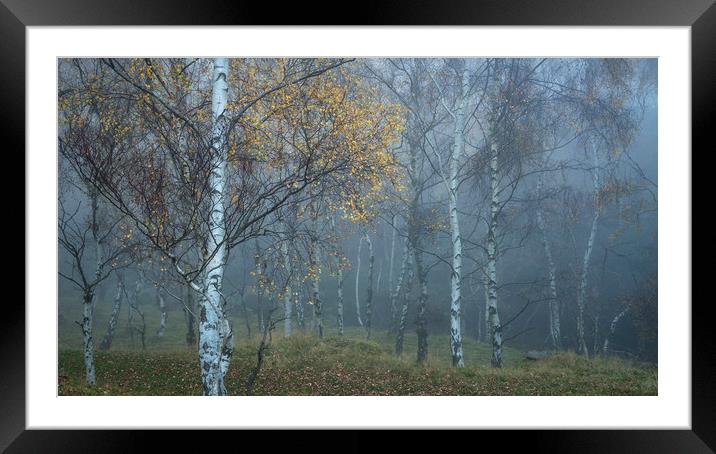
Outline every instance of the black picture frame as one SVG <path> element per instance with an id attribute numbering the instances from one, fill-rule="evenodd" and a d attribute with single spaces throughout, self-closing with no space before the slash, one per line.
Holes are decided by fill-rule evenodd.
<path id="1" fill-rule="evenodd" d="M 692 149 L 702 148 L 706 152 L 716 105 L 714 77 L 716 73 L 716 7 L 713 0 L 602 0 L 598 1 L 580 0 L 460 0 L 448 2 L 402 0 L 382 3 L 366 1 L 339 9 L 338 2 L 316 3 L 295 2 L 280 6 L 259 2 L 212 0 L 180 2 L 173 0 L 0 0 L 0 52 L 2 56 L 0 122 L 6 129 L 2 142 L 6 157 L 15 157 L 24 169 L 25 128 L 25 27 L 36 25 L 285 25 L 293 24 L 378 25 L 457 25 L 691 26 L 692 100 Z M 716 376 L 714 340 L 708 310 L 712 302 L 707 298 L 692 302 L 692 430 L 572 430 L 518 431 L 508 434 L 498 431 L 460 434 L 477 449 L 483 449 L 496 440 L 502 447 L 513 447 L 518 442 L 533 452 L 714 452 L 716 445 L 716 387 L 712 383 Z M 146 448 L 144 437 L 166 434 L 131 431 L 51 431 L 25 430 L 25 307 L 14 299 L 6 298 L 0 318 L 0 448 L 9 452 L 132 452 Z M 335 432 L 331 435 L 341 439 L 342 450 L 369 450 L 377 444 L 360 433 Z M 285 437 L 272 437 L 267 441 L 272 450 L 282 444 L 299 446 L 308 435 L 292 433 Z M 188 448 L 192 442 L 201 447 L 203 441 L 184 432 L 173 432 L 170 438 Z M 422 436 L 400 437 L 402 447 L 423 446 Z M 321 17 L 317 11 L 330 11 L 333 15 Z M 266 435 L 257 435 L 255 439 L 266 439 Z"/>

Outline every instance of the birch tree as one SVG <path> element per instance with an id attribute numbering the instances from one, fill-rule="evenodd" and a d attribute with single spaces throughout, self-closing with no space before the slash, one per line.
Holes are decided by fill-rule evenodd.
<path id="1" fill-rule="evenodd" d="M 468 64 L 464 63 L 461 73 L 461 82 L 456 104 L 454 111 L 448 109 L 454 121 L 453 145 L 449 163 L 449 174 L 447 178 L 449 209 L 449 217 L 452 251 L 450 323 L 450 340 L 453 366 L 464 367 L 461 326 L 462 296 L 462 239 L 458 214 L 458 177 L 461 159 L 464 153 L 467 102 L 470 89 L 470 73 Z"/>
<path id="2" fill-rule="evenodd" d="M 383 169 L 392 165 L 388 148 L 400 126 L 400 118 L 393 108 L 356 84 L 348 75 L 337 75 L 337 69 L 349 61 L 341 59 L 218 60 L 209 61 L 200 59 L 108 59 L 80 61 L 74 71 L 82 75 L 89 66 L 94 72 L 91 78 L 67 79 L 70 86 L 61 88 L 69 94 L 60 107 L 72 119 L 60 138 L 67 161 L 112 205 L 131 220 L 134 228 L 169 262 L 172 271 L 195 290 L 199 303 L 199 358 L 204 394 L 225 394 L 223 379 L 230 361 L 233 334 L 224 312 L 228 303 L 222 294 L 223 275 L 231 249 L 266 234 L 268 225 L 276 220 L 274 214 L 313 184 L 320 182 L 331 188 L 346 188 L 356 195 L 380 188 Z M 277 172 L 275 165 L 286 161 L 286 152 L 299 164 L 290 176 Z M 100 108 L 99 123 L 87 121 L 88 98 Z M 300 133 L 310 129 L 321 133 L 310 137 Z M 91 135 L 103 140 L 83 141 Z"/>
<path id="3" fill-rule="evenodd" d="M 579 128 L 583 135 L 582 142 L 588 164 L 586 168 L 591 176 L 592 188 L 592 216 L 582 260 L 577 295 L 577 352 L 588 356 L 589 352 L 586 344 L 585 325 L 585 312 L 591 260 L 601 216 L 609 199 L 605 190 L 603 173 L 605 168 L 614 162 L 630 145 L 638 128 L 639 121 L 639 111 L 633 108 L 642 93 L 636 81 L 636 69 L 633 61 L 622 59 L 594 59 L 585 61 L 582 67 L 583 73 L 581 84 L 574 95 Z"/>
<path id="4" fill-rule="evenodd" d="M 375 258 L 372 241 L 368 233 L 364 234 L 365 241 L 368 247 L 368 281 L 366 293 L 366 318 L 365 322 L 366 334 L 367 339 L 370 339 L 372 322 L 373 300 L 373 284 L 374 262 Z"/>
<path id="5" fill-rule="evenodd" d="M 547 264 L 550 297 L 549 304 L 549 331 L 553 349 L 557 350 L 561 350 L 561 327 L 560 312 L 556 278 L 557 271 L 552 251 L 552 246 L 549 240 L 548 233 L 540 201 L 538 203 L 536 214 L 537 224 L 540 231 L 542 244 Z M 537 188 L 537 192 L 541 199 L 543 194 L 542 189 L 543 185 L 542 178 L 540 175 Z"/>
<path id="6" fill-rule="evenodd" d="M 356 256 L 355 287 L 355 304 L 357 320 L 359 326 L 363 327 L 364 325 L 361 316 L 359 286 L 360 271 L 361 265 L 361 253 L 362 245 L 364 238 L 362 235 L 359 240 L 358 245 Z"/>
<path id="7" fill-rule="evenodd" d="M 94 339 L 93 334 L 95 299 L 98 286 L 109 277 L 113 270 L 126 266 L 121 257 L 126 253 L 127 247 L 123 241 L 117 242 L 113 237 L 116 233 L 116 229 L 119 219 L 108 218 L 106 208 L 103 208 L 96 192 L 90 189 L 87 193 L 89 208 L 81 200 L 73 204 L 72 209 L 67 206 L 62 193 L 59 200 L 58 243 L 69 255 L 71 262 L 71 273 L 59 271 L 59 275 L 76 286 L 82 293 L 82 321 L 76 323 L 82 331 L 85 380 L 88 385 L 96 385 L 94 357 Z M 91 265 L 87 263 L 89 258 L 87 252 L 89 248 L 93 248 L 94 259 Z M 84 213 L 87 219 L 82 219 Z M 84 211 L 88 208 L 89 212 Z"/>
<path id="8" fill-rule="evenodd" d="M 121 309 L 121 304 L 125 293 L 124 282 L 124 275 L 120 272 L 116 272 L 117 277 L 116 292 L 113 303 L 109 321 L 108 322 L 107 330 L 100 344 L 100 350 L 108 350 L 110 347 L 115 334 Z"/>

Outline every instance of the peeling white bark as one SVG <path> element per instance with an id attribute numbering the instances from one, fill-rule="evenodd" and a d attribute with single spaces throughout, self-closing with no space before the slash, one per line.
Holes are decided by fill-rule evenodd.
<path id="1" fill-rule="evenodd" d="M 221 395 L 227 395 L 224 379 L 229 368 L 231 359 L 233 355 L 235 344 L 234 333 L 229 319 L 224 313 L 220 333 L 222 342 L 220 360 L 220 370 L 222 379 L 221 384 L 221 389 L 220 391 Z"/>
<path id="2" fill-rule="evenodd" d="M 83 353 L 86 383 L 89 385 L 96 385 L 95 370 L 93 352 L 93 337 L 92 333 L 94 296 L 94 292 L 90 291 L 85 293 L 83 299 L 83 317 L 81 325 L 83 336 Z"/>
<path id="3" fill-rule="evenodd" d="M 488 316 L 491 340 L 493 349 L 491 362 L 493 367 L 502 367 L 502 330 L 498 310 L 498 300 L 497 261 L 498 257 L 497 244 L 497 219 L 499 212 L 499 190 L 498 186 L 499 158 L 497 146 L 493 143 L 490 148 L 490 173 L 491 191 L 490 220 L 488 229 L 487 244 L 487 282 Z"/>
<path id="4" fill-rule="evenodd" d="M 207 237 L 207 249 L 211 255 L 208 261 L 205 278 L 203 293 L 200 303 L 201 307 L 199 330 L 199 357 L 202 375 L 203 391 L 205 395 L 225 395 L 226 391 L 223 381 L 225 370 L 223 363 L 228 363 L 228 359 L 221 359 L 223 347 L 222 333 L 225 329 L 221 298 L 221 294 L 226 255 L 224 206 L 226 179 L 225 173 L 226 169 L 226 120 L 224 115 L 228 98 L 228 73 L 229 59 L 217 57 L 214 61 L 212 88 L 212 134 L 211 173 L 209 179 L 209 185 L 211 193 L 211 212 L 209 218 L 209 231 Z"/>
<path id="5" fill-rule="evenodd" d="M 462 75 L 461 90 L 455 112 L 454 140 L 452 153 L 450 161 L 448 196 L 449 204 L 449 219 L 452 247 L 451 299 L 450 314 L 450 342 L 453 367 L 464 367 L 461 327 L 462 279 L 462 240 L 458 216 L 458 175 L 460 167 L 460 160 L 464 152 L 464 138 L 466 122 L 467 95 L 469 88 L 469 75 L 468 66 L 466 63 Z"/>

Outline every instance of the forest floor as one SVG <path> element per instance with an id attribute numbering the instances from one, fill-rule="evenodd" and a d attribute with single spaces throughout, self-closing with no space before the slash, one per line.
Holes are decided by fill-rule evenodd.
<path id="1" fill-rule="evenodd" d="M 394 337 L 383 331 L 374 332 L 371 340 L 366 340 L 364 329 L 350 327 L 341 338 L 330 328 L 322 341 L 315 335 L 302 334 L 298 329 L 291 338 L 284 338 L 278 326 L 254 387 L 254 395 L 591 395 L 657 395 L 657 368 L 610 357 L 587 359 L 568 352 L 538 361 L 525 360 L 523 351 L 505 348 L 503 369 L 493 369 L 490 365 L 491 347 L 486 344 L 464 338 L 465 369 L 452 368 L 447 335 L 430 335 L 429 340 L 429 355 L 427 363 L 419 366 L 414 359 L 418 340 L 413 332 L 406 333 L 404 354 L 400 359 L 393 354 Z M 97 385 L 90 387 L 85 384 L 79 328 L 67 319 L 60 320 L 60 348 L 58 358 L 59 395 L 201 395 L 200 372 L 196 350 L 184 344 L 185 323 L 178 323 L 182 312 L 174 312 L 164 337 L 147 334 L 146 351 L 142 352 L 138 339 L 132 340 L 126 327 L 120 322 L 111 351 L 95 351 Z M 256 363 L 257 337 L 249 338 L 238 330 L 237 346 L 225 381 L 230 395 L 246 395 L 245 382 Z M 97 323 L 96 344 L 100 342 L 106 325 Z M 244 321 L 235 320 L 238 329 Z"/>

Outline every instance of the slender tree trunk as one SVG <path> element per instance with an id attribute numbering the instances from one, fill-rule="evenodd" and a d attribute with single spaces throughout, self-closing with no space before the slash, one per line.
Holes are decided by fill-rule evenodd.
<path id="1" fill-rule="evenodd" d="M 409 241 L 407 237 L 404 242 L 403 253 L 401 268 L 395 290 L 391 296 L 391 323 L 390 332 L 393 333 L 397 332 L 399 317 L 397 306 L 397 300 L 400 296 L 402 287 L 404 283 L 410 260 L 409 259 Z"/>
<path id="2" fill-rule="evenodd" d="M 484 292 L 485 296 L 484 315 L 484 334 L 483 339 L 486 343 L 490 343 L 490 336 L 491 328 L 489 316 L 489 304 L 490 300 L 489 293 L 489 279 L 486 273 L 485 273 L 483 281 Z"/>
<path id="3" fill-rule="evenodd" d="M 600 187 L 599 166 L 597 151 L 596 146 L 592 146 L 594 166 L 592 173 L 593 185 L 594 212 L 589 235 L 583 259 L 581 276 L 577 296 L 577 352 L 588 357 L 589 355 L 585 337 L 585 323 L 584 319 L 590 262 L 596 236 L 601 209 L 599 198 Z"/>
<path id="4" fill-rule="evenodd" d="M 312 279 L 311 283 L 313 312 L 316 326 L 319 336 L 319 338 L 323 338 L 323 329 L 322 306 L 319 287 L 320 273 L 320 253 L 317 242 L 313 241 L 310 247 L 309 258 L 310 264 L 312 271 Z"/>
<path id="5" fill-rule="evenodd" d="M 339 262 L 338 268 L 337 297 L 337 325 L 339 337 L 344 335 L 344 304 L 343 289 L 344 277 L 343 270 Z"/>
<path id="6" fill-rule="evenodd" d="M 104 264 L 104 246 L 102 236 L 100 233 L 100 220 L 102 219 L 104 212 L 100 203 L 99 196 L 95 188 L 90 189 L 91 207 L 91 230 L 95 247 L 95 259 L 96 263 L 95 270 L 95 283 L 101 282 L 101 278 Z M 93 305 L 96 299 L 96 290 L 93 290 Z"/>
<path id="7" fill-rule="evenodd" d="M 361 262 L 361 253 L 363 238 L 362 236 L 359 240 L 357 255 L 355 287 L 356 312 L 358 324 L 362 327 L 364 326 L 361 318 L 359 290 L 359 282 Z"/>
<path id="8" fill-rule="evenodd" d="M 296 311 L 297 315 L 297 319 L 298 325 L 301 330 L 305 330 L 305 313 L 303 304 L 301 298 L 302 286 L 300 286 L 298 282 L 296 282 L 294 296 L 294 304 Z"/>
<path id="9" fill-rule="evenodd" d="M 537 211 L 537 224 L 542 236 L 542 243 L 547 262 L 549 282 L 550 297 L 549 304 L 549 324 L 553 350 L 561 350 L 561 328 L 559 302 L 557 293 L 556 274 L 556 267 L 553 258 L 551 246 L 547 234 L 546 226 L 543 215 L 542 208 L 538 204 Z M 541 176 L 538 185 L 538 194 L 541 194 L 542 181 Z"/>
<path id="10" fill-rule="evenodd" d="M 196 336 L 195 317 L 194 290 L 188 285 L 185 286 L 186 292 L 186 301 L 184 311 L 186 318 L 187 327 L 186 336 L 186 342 L 189 347 L 196 345 Z"/>
<path id="11" fill-rule="evenodd" d="M 498 166 L 498 154 L 496 145 L 492 143 L 491 147 L 490 170 L 491 192 L 491 200 L 490 219 L 487 242 L 487 256 L 488 310 L 491 340 L 493 349 L 491 362 L 493 367 L 502 367 L 502 328 L 500 322 L 497 305 L 498 304 L 497 293 L 498 284 L 497 279 L 497 258 L 498 254 L 497 247 L 497 218 L 499 211 Z"/>
<path id="12" fill-rule="evenodd" d="M 117 272 L 117 281 L 116 292 L 109 321 L 108 324 L 107 331 L 100 344 L 100 350 L 109 350 L 117 327 L 124 291 L 124 281 L 121 273 Z"/>
<path id="13" fill-rule="evenodd" d="M 622 318 L 626 315 L 629 310 L 629 305 L 620 312 L 614 317 L 610 325 L 610 329 L 608 334 L 605 338 L 602 350 L 605 355 L 609 352 L 609 345 L 610 339 L 614 334 L 616 330 L 617 325 Z"/>
<path id="14" fill-rule="evenodd" d="M 427 272 L 423 262 L 421 234 L 422 234 L 422 221 L 419 214 L 419 206 L 422 189 L 416 183 L 416 179 L 419 174 L 417 166 L 416 153 L 417 148 L 411 141 L 410 146 L 410 166 L 412 175 L 413 195 L 410 205 L 408 228 L 408 238 L 415 262 L 415 273 L 417 276 L 419 291 L 416 322 L 417 346 L 416 359 L 419 364 L 427 360 L 428 348 L 428 338 L 426 313 L 428 293 L 427 288 Z"/>
<path id="15" fill-rule="evenodd" d="M 382 263 L 378 268 L 376 282 L 374 291 L 376 295 L 380 295 L 381 291 L 382 268 Z"/>
<path id="16" fill-rule="evenodd" d="M 418 346 L 417 347 L 417 362 L 420 363 L 426 361 L 428 352 L 428 337 L 426 311 L 428 294 L 427 285 L 427 274 L 423 262 L 422 254 L 417 247 L 414 251 L 416 270 L 420 291 L 418 300 L 417 313 L 416 330 Z"/>
<path id="17" fill-rule="evenodd" d="M 245 325 L 247 332 L 247 338 L 251 339 L 251 323 L 249 318 L 245 295 L 243 290 L 239 293 L 241 308 L 242 306 L 242 313 L 243 311 Z"/>
<path id="18" fill-rule="evenodd" d="M 216 58 L 214 62 L 212 88 L 212 117 L 213 123 L 212 136 L 211 173 L 209 179 L 209 186 L 211 193 L 211 212 L 209 218 L 209 231 L 207 237 L 208 250 L 211 254 L 205 275 L 204 291 L 200 303 L 201 307 L 199 326 L 199 355 L 204 395 L 225 395 L 224 376 L 225 370 L 224 363 L 228 363 L 229 358 L 222 358 L 225 333 L 225 328 L 221 298 L 221 294 L 226 255 L 224 205 L 226 178 L 225 174 L 226 164 L 226 152 L 225 148 L 226 138 L 226 120 L 224 114 L 228 98 L 228 70 L 229 62 L 227 58 Z"/>
<path id="19" fill-rule="evenodd" d="M 374 262 L 374 254 L 372 242 L 370 237 L 366 232 L 365 236 L 365 240 L 368 247 L 369 254 L 368 279 L 367 291 L 366 306 L 366 315 L 365 326 L 367 333 L 367 339 L 370 339 L 371 332 L 373 300 L 373 284 Z"/>
<path id="20" fill-rule="evenodd" d="M 164 294 L 160 284 L 158 285 L 156 291 L 156 295 L 159 308 L 160 312 L 160 325 L 156 333 L 158 337 L 163 337 L 166 329 L 167 314 L 166 309 Z"/>
<path id="21" fill-rule="evenodd" d="M 467 64 L 465 64 L 462 76 L 461 92 L 455 113 L 455 121 L 453 151 L 450 161 L 450 169 L 448 194 L 449 204 L 449 216 L 452 247 L 451 301 L 450 310 L 450 342 L 453 367 L 464 367 L 461 327 L 461 311 L 462 295 L 461 291 L 462 279 L 462 240 L 458 216 L 458 175 L 460 167 L 460 161 L 463 154 L 466 119 L 465 113 L 469 88 L 469 73 Z"/>
<path id="22" fill-rule="evenodd" d="M 405 287 L 402 292 L 403 298 L 399 318 L 396 337 L 395 352 L 397 356 L 401 356 L 403 351 L 404 337 L 405 329 L 407 321 L 407 317 L 409 306 L 410 292 L 412 285 L 414 274 L 410 257 L 411 253 L 408 249 L 407 253 L 409 269 L 407 277 L 407 282 L 405 282 Z"/>
<path id="23" fill-rule="evenodd" d="M 81 329 L 83 334 L 83 352 L 85 372 L 86 382 L 89 385 L 96 385 L 95 370 L 93 352 L 93 336 L 92 332 L 94 297 L 94 292 L 91 290 L 85 290 L 83 297 L 83 317 L 81 325 Z"/>
<path id="24" fill-rule="evenodd" d="M 143 273 L 139 269 L 134 288 L 131 298 L 128 298 L 128 311 L 127 330 L 128 328 L 133 348 L 135 343 L 135 332 L 139 330 L 136 329 L 134 319 L 135 315 L 139 313 L 138 306 L 138 298 L 141 292 L 143 285 Z"/>
<path id="25" fill-rule="evenodd" d="M 478 342 L 482 341 L 482 323 L 483 325 L 482 316 L 482 308 L 480 307 L 479 300 L 476 300 L 476 335 L 475 337 Z"/>
<path id="26" fill-rule="evenodd" d="M 263 332 L 265 326 L 263 302 L 263 288 L 264 284 L 263 279 L 264 279 L 263 275 L 264 265 L 261 259 L 261 253 L 258 240 L 255 241 L 255 256 L 256 278 L 257 313 L 257 323 L 259 332 Z"/>
<path id="27" fill-rule="evenodd" d="M 389 260 L 388 283 L 388 292 L 392 292 L 393 286 L 393 280 L 394 262 L 395 250 L 396 230 L 395 226 L 397 217 L 394 215 L 392 216 L 391 227 L 392 231 L 391 236 L 390 251 Z"/>
<path id="28" fill-rule="evenodd" d="M 87 385 L 95 385 L 95 371 L 93 353 L 93 312 L 96 301 L 96 289 L 92 287 L 85 290 L 83 301 L 83 320 L 81 326 L 83 334 L 83 347 L 86 378 Z M 95 189 L 90 189 L 91 207 L 91 231 L 95 247 L 95 278 L 94 282 L 100 282 L 102 274 L 104 257 L 103 244 L 100 233 L 100 222 L 101 216 L 100 209 L 99 196 Z"/>
<path id="29" fill-rule="evenodd" d="M 343 269 L 344 263 L 344 256 L 339 252 L 336 256 L 337 278 L 337 328 L 339 337 L 344 335 L 344 297 L 343 293 L 344 277 Z M 332 233 L 335 235 L 335 217 L 331 217 L 330 221 Z"/>
<path id="30" fill-rule="evenodd" d="M 292 274 L 291 262 L 289 254 L 287 240 L 281 242 L 281 252 L 283 257 L 284 267 L 286 275 L 286 285 L 283 292 L 284 308 L 284 336 L 289 338 L 292 334 L 292 313 L 291 290 L 290 282 Z"/>

